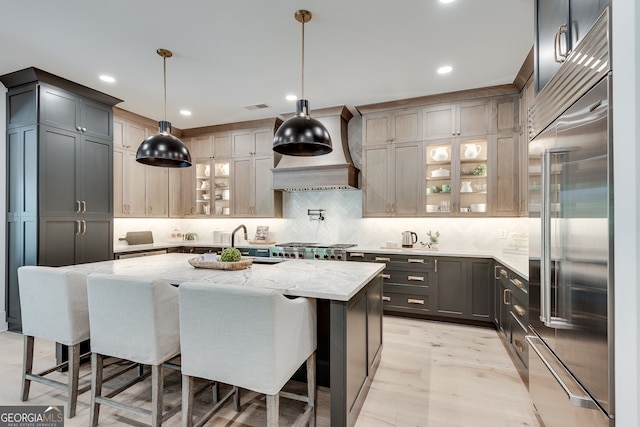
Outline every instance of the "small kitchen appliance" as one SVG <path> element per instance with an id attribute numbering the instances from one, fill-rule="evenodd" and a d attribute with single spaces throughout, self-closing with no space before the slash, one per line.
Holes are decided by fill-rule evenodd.
<path id="1" fill-rule="evenodd" d="M 411 231 L 406 231 L 402 232 L 402 247 L 407 248 L 412 248 L 415 243 L 417 243 L 418 238 L 416 233 Z"/>

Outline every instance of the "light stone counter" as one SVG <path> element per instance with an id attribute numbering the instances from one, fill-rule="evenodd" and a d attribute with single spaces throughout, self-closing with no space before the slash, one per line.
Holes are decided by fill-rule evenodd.
<path id="1" fill-rule="evenodd" d="M 493 259 L 503 264 L 517 274 L 528 280 L 529 276 L 528 272 L 529 268 L 528 264 L 529 260 L 527 254 L 490 251 L 484 251 L 444 250 L 436 250 L 417 248 L 391 248 L 358 246 L 353 248 L 349 248 L 347 252 L 366 252 L 373 253 L 422 255 L 426 256 L 443 257 L 459 257 L 488 258 Z"/>
<path id="2" fill-rule="evenodd" d="M 234 271 L 194 268 L 187 261 L 195 255 L 173 253 L 142 258 L 134 258 L 75 265 L 70 267 L 87 274 L 99 272 L 111 274 L 163 278 L 177 284 L 188 281 L 202 281 L 223 283 L 241 286 L 250 286 L 282 290 L 284 295 L 308 297 L 340 301 L 348 301 L 383 270 L 384 264 L 338 261 L 298 260 L 288 260 L 275 264 L 254 264 L 247 269 Z"/>

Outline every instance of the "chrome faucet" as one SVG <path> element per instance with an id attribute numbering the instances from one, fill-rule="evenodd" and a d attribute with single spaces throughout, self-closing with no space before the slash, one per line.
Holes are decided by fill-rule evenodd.
<path id="1" fill-rule="evenodd" d="M 247 240 L 248 240 L 247 228 L 246 227 L 244 224 L 242 224 L 235 228 L 231 234 L 231 247 L 235 247 L 234 244 L 235 236 L 236 232 L 243 228 L 244 232 L 244 239 Z"/>

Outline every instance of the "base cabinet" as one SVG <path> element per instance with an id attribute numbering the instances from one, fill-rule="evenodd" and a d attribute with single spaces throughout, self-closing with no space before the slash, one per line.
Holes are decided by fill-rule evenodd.
<path id="1" fill-rule="evenodd" d="M 529 347 L 525 340 L 527 334 L 529 321 L 529 308 L 528 281 L 502 265 L 497 263 L 494 267 L 494 281 L 495 297 L 494 322 L 520 375 L 527 384 L 528 380 L 528 366 L 529 360 L 528 355 Z"/>
<path id="2" fill-rule="evenodd" d="M 383 306 L 384 312 L 429 318 L 456 319 L 484 322 L 490 323 L 493 319 L 493 304 L 494 294 L 491 273 L 491 260 L 474 258 L 439 257 L 419 255 L 372 253 L 353 251 L 348 253 L 348 260 L 353 261 L 386 263 L 383 273 Z"/>
<path id="3" fill-rule="evenodd" d="M 437 285 L 435 287 L 435 312 L 439 315 L 450 317 L 457 317 L 470 320 L 487 321 L 492 321 L 493 305 L 493 289 L 491 281 L 491 262 L 485 259 L 438 257 L 435 261 L 435 268 Z"/>

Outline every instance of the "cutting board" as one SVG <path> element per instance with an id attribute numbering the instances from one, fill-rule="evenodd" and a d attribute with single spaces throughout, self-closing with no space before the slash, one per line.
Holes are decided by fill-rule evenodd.
<path id="1" fill-rule="evenodd" d="M 133 232 L 127 232 L 126 237 L 118 239 L 126 241 L 130 245 L 153 244 L 153 236 L 151 231 L 135 231 Z"/>

